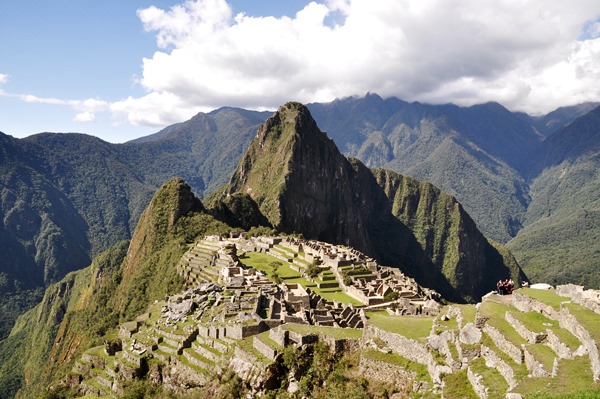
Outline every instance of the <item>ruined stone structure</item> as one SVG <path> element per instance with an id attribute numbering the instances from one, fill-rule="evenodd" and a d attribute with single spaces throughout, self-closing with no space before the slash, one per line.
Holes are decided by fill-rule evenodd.
<path id="1" fill-rule="evenodd" d="M 181 259 L 177 269 L 186 280 L 189 288 L 178 294 L 167 297 L 148 313 L 120 326 L 118 339 L 87 351 L 74 365 L 67 384 L 77 387 L 82 394 L 97 396 L 118 396 L 129 381 L 143 377 L 176 391 L 186 387 L 203 386 L 215 374 L 227 368 L 237 373 L 254 392 L 263 392 L 275 380 L 282 353 L 287 346 L 302 346 L 322 342 L 334 352 L 360 351 L 360 371 L 364 376 L 430 395 L 443 397 L 445 375 L 463 372 L 475 395 L 481 398 L 502 397 L 520 398 L 519 383 L 524 378 L 555 378 L 566 360 L 589 359 L 593 380 L 600 375 L 597 334 L 591 334 L 571 313 L 569 304 L 573 302 L 594 310 L 592 293 L 585 293 L 577 287 L 559 287 L 555 292 L 569 295 L 559 309 L 517 291 L 509 298 L 490 295 L 483 299 L 505 307 L 503 300 L 512 299 L 511 307 L 501 320 L 494 320 L 484 313 L 480 303 L 467 318 L 459 306 L 446 307 L 440 312 L 435 296 L 395 270 L 381 266 L 355 250 L 312 241 L 278 237 L 236 238 L 207 237 L 194 245 Z M 364 303 L 358 306 L 327 300 L 310 288 L 296 283 L 273 283 L 265 273 L 246 266 L 241 261 L 248 252 L 268 253 L 301 273 L 316 265 L 319 269 L 318 276 L 310 279 L 315 285 L 328 284 Z M 387 318 L 410 324 L 410 320 L 429 320 L 431 331 L 419 337 L 411 337 L 384 325 L 377 325 L 366 314 L 382 309 Z M 543 324 L 544 329 L 533 327 L 527 313 L 540 313 L 557 325 Z M 505 381 L 506 385 L 501 392 L 493 391 L 489 378 Z M 551 361 L 539 356 L 544 350 L 552 354 Z M 565 330 L 573 336 L 571 342 L 565 341 Z"/>

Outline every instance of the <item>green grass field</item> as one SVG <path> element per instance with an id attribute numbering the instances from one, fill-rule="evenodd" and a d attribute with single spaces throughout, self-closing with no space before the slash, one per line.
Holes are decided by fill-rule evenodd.
<path id="1" fill-rule="evenodd" d="M 359 301 L 342 292 L 340 288 L 324 289 L 319 289 L 315 283 L 308 280 L 301 276 L 299 272 L 291 268 L 289 263 L 280 260 L 268 254 L 262 253 L 248 252 L 245 257 L 239 260 L 247 266 L 252 267 L 258 270 L 265 272 L 270 280 L 274 281 L 273 272 L 273 267 L 271 263 L 279 261 L 280 265 L 277 269 L 277 273 L 284 283 L 291 284 L 296 283 L 309 288 L 319 295 L 320 295 L 328 301 L 335 301 L 346 304 L 352 304 L 356 306 L 364 305 Z"/>
<path id="2" fill-rule="evenodd" d="M 407 338 L 418 340 L 426 338 L 430 333 L 433 323 L 434 317 L 406 316 L 391 316 L 384 312 L 379 311 L 377 312 L 366 312 L 369 322 L 381 329 L 402 335 Z"/>
<path id="3" fill-rule="evenodd" d="M 528 288 L 520 288 L 517 292 L 521 293 L 530 297 L 538 300 L 558 310 L 560 309 L 560 304 L 563 302 L 570 301 L 570 299 L 566 297 L 559 296 L 554 290 L 543 290 Z"/>

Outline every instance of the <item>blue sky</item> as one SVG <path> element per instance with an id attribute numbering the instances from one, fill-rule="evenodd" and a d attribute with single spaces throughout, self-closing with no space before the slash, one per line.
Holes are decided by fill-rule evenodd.
<path id="1" fill-rule="evenodd" d="M 593 0 L 533 0 L 525 3 L 514 0 L 483 2 L 476 0 L 325 0 L 318 2 L 296 1 L 204 0 L 192 1 L 52 0 L 2 1 L 0 13 L 0 131 L 19 138 L 40 132 L 83 132 L 113 142 L 121 142 L 158 131 L 165 126 L 225 105 L 257 109 L 273 109 L 285 101 L 330 101 L 335 98 L 375 92 L 381 95 L 435 103 L 451 102 L 464 105 L 496 100 L 511 109 L 543 114 L 563 105 L 600 100 L 600 2 Z"/>

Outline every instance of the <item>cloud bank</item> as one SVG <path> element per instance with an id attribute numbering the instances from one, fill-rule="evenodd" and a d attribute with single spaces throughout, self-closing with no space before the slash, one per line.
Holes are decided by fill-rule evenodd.
<path id="1" fill-rule="evenodd" d="M 69 103 L 79 112 L 74 120 L 93 121 L 95 112 L 109 111 L 119 123 L 160 126 L 188 119 L 196 113 L 227 105 L 256 109 L 272 109 L 287 101 L 316 102 L 373 92 L 385 97 L 394 96 L 410 101 L 467 105 L 496 100 L 511 109 L 534 113 L 546 113 L 560 106 L 600 100 L 600 5 L 597 0 L 498 0 L 491 2 L 476 0 L 324 0 L 310 3 L 292 17 L 255 17 L 240 13 L 235 16 L 226 0 L 190 0 L 166 10 L 154 6 L 138 10 L 138 16 L 145 30 L 156 35 L 157 52 L 142 61 L 142 69 L 138 83 L 147 91 L 146 95 L 109 103 L 97 99 Z M 7 78 L 0 74 L 0 83 Z"/>

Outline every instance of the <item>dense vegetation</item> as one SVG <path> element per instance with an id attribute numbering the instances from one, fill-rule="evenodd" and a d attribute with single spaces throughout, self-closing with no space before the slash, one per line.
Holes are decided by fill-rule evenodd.
<path id="1" fill-rule="evenodd" d="M 181 290 L 184 282 L 173 270 L 190 242 L 198 235 L 227 233 L 232 229 L 206 214 L 199 200 L 194 197 L 189 186 L 179 179 L 172 179 L 157 192 L 148 208 L 142 217 L 131 242 L 123 241 L 96 257 L 89 267 L 69 274 L 64 279 L 48 288 L 41 303 L 19 319 L 8 338 L 0 342 L 0 398 L 12 398 L 26 379 L 28 384 L 19 394 L 22 398 L 32 397 L 33 392 L 41 392 L 57 383 L 56 376 L 64 375 L 71 369 L 73 362 L 83 351 L 91 346 L 102 344 L 102 338 L 110 337 L 116 333 L 117 324 L 134 318 L 145 311 L 151 303 L 167 294 Z"/>
<path id="2" fill-rule="evenodd" d="M 40 134 L 19 140 L 0 133 L 0 251 L 5 255 L 0 262 L 0 307 L 5 308 L 25 296 L 40 299 L 39 289 L 59 280 L 69 272 L 88 266 L 92 258 L 121 240 L 130 238 L 142 212 L 159 186 L 174 176 L 183 176 L 200 196 L 224 183 L 264 117 L 263 113 L 225 108 L 206 115 L 201 114 L 187 122 L 165 129 L 169 136 L 165 139 L 162 132 L 139 142 L 115 145 L 84 134 Z M 10 306 L 11 311 L 4 313 L 0 322 L 0 339 L 4 338 L 18 315 L 31 306 L 27 300 L 20 306 Z"/>

